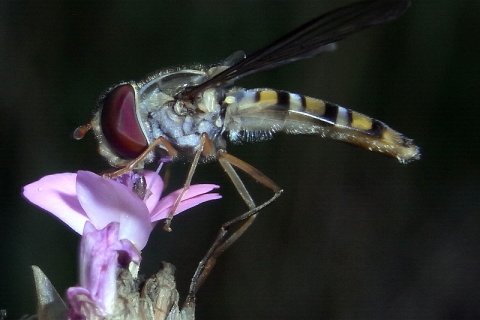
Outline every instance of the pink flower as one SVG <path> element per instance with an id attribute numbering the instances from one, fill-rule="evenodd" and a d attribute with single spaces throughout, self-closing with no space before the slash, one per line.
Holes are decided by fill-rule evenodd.
<path id="1" fill-rule="evenodd" d="M 46 176 L 24 187 L 23 194 L 29 201 L 53 214 L 82 236 L 80 251 L 80 280 L 79 286 L 68 288 L 67 295 L 69 306 L 69 319 L 101 319 L 116 312 L 117 294 L 117 278 L 119 269 L 127 269 L 135 278 L 141 258 L 140 252 L 145 246 L 149 236 L 156 222 L 167 217 L 181 189 L 162 198 L 163 180 L 154 172 L 147 171 L 143 173 L 146 184 L 146 195 L 143 200 L 133 190 L 134 182 L 138 175 L 128 173 L 116 180 L 107 179 L 87 171 L 80 171 L 76 173 L 63 173 Z M 176 210 L 175 215 L 202 202 L 220 198 L 218 193 L 208 193 L 219 186 L 217 185 L 192 185 L 185 194 Z"/>
<path id="2" fill-rule="evenodd" d="M 138 250 L 143 250 L 156 221 L 166 218 L 181 189 L 161 198 L 163 182 L 159 175 L 150 171 L 145 171 L 144 175 L 147 183 L 148 195 L 144 201 L 130 187 L 115 180 L 107 179 L 87 171 L 78 171 L 78 173 L 64 173 L 49 175 L 24 187 L 23 194 L 30 202 L 50 212 L 69 226 L 79 234 L 83 234 L 85 224 L 88 220 L 98 231 L 104 228 L 111 222 L 119 222 L 118 240 L 130 240 Z M 219 186 L 208 184 L 191 185 L 174 213 L 177 214 L 206 201 L 217 199 L 221 197 L 218 193 L 208 193 Z"/>
<path id="3" fill-rule="evenodd" d="M 101 230 L 96 230 L 94 226 L 87 220 L 83 233 L 80 248 L 80 281 L 79 286 L 67 289 L 67 297 L 69 304 L 69 318 L 73 320 L 80 319 L 100 319 L 115 312 L 115 303 L 117 296 L 117 274 L 119 268 L 127 268 L 130 262 L 139 263 L 140 259 L 140 254 L 129 240 L 119 240 L 119 223 L 114 221 Z"/>

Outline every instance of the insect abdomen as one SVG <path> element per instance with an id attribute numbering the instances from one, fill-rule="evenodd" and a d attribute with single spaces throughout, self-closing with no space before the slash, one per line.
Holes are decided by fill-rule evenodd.
<path id="1" fill-rule="evenodd" d="M 380 121 L 344 107 L 322 100 L 297 94 L 269 89 L 238 90 L 234 95 L 226 97 L 225 101 L 231 100 L 234 104 L 226 109 L 232 108 L 231 114 L 241 125 L 241 130 L 256 133 L 281 131 L 292 134 L 318 134 L 322 136 L 354 144 L 370 150 L 386 154 L 396 158 L 403 163 L 419 158 L 420 154 L 419 149 L 412 141 Z"/>

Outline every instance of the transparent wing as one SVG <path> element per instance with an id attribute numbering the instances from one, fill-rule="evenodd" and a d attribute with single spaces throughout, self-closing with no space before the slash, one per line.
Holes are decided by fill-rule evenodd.
<path id="1" fill-rule="evenodd" d="M 410 0 L 376 0 L 374 1 L 364 1 L 353 3 L 326 13 L 302 25 L 271 44 L 247 56 L 230 67 L 202 83 L 198 85 L 185 88 L 176 97 L 180 99 L 192 100 L 205 89 L 218 86 L 226 82 L 235 80 L 256 72 L 273 68 L 295 61 L 312 57 L 323 51 L 327 51 L 332 44 L 351 34 L 372 26 L 393 20 L 403 14 L 410 4 Z"/>

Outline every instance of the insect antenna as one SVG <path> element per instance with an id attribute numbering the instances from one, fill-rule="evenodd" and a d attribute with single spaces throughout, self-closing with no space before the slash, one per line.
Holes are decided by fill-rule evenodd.
<path id="1" fill-rule="evenodd" d="M 91 130 L 92 128 L 92 127 L 91 123 L 87 123 L 89 124 L 82 125 L 76 128 L 73 133 L 73 137 L 75 140 L 79 140 L 83 139 L 87 132 Z"/>

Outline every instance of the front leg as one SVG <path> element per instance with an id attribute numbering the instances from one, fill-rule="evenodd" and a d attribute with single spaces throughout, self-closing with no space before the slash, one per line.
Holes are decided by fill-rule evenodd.
<path id="1" fill-rule="evenodd" d="M 174 158 L 177 156 L 178 152 L 172 144 L 168 140 L 163 137 L 160 137 L 154 141 L 150 144 L 148 146 L 137 158 L 129 162 L 126 166 L 119 169 L 113 172 L 109 173 L 105 173 L 104 176 L 112 179 L 116 178 L 137 168 L 140 163 L 146 158 L 149 153 L 153 151 L 156 147 L 161 145 L 168 153 L 169 157 Z"/>

